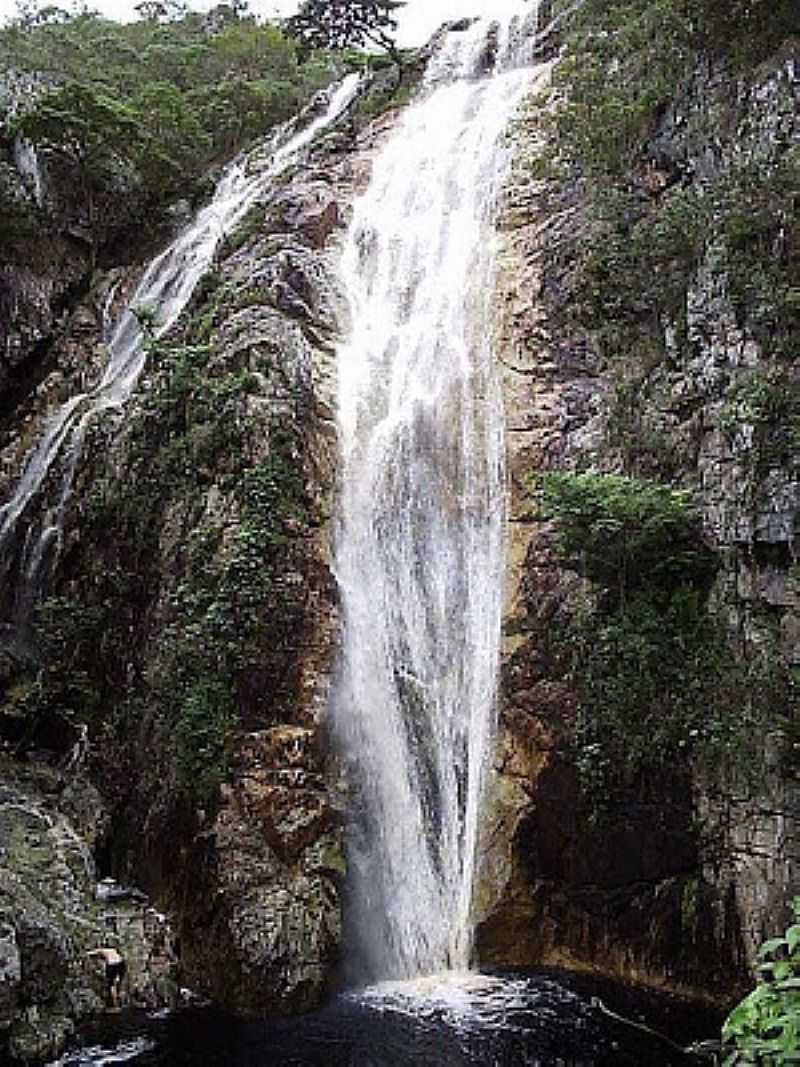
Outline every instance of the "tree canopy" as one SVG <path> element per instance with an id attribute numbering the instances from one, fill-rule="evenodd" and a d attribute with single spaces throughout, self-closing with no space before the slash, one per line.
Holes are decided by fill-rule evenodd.
<path id="1" fill-rule="evenodd" d="M 304 0 L 297 15 L 287 22 L 288 32 L 307 47 L 338 49 L 361 46 L 367 43 L 372 43 L 396 56 L 395 34 L 397 29 L 396 11 L 406 5 L 400 0 Z"/>
<path id="2" fill-rule="evenodd" d="M 337 72 L 328 55 L 314 54 L 300 62 L 298 44 L 275 24 L 257 22 L 242 0 L 222 3 L 206 14 L 189 11 L 180 0 L 142 0 L 137 23 L 119 24 L 87 10 L 70 13 L 57 8 L 22 4 L 18 18 L 0 30 L 0 69 L 34 73 L 47 91 L 34 94 L 0 118 L 0 156 L 18 134 L 77 166 L 87 193 L 101 217 L 104 198 L 110 202 L 124 190 L 130 211 L 149 218 L 152 206 L 197 187 L 210 164 L 229 158 L 250 140 L 295 114 L 316 90 L 328 83 Z"/>

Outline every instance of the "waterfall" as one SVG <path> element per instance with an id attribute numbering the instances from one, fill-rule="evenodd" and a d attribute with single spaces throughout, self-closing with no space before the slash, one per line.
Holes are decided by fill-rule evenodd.
<path id="1" fill-rule="evenodd" d="M 44 203 L 44 183 L 37 153 L 33 143 L 17 135 L 13 144 L 13 157 L 18 173 L 22 176 L 37 207 L 42 207 Z"/>
<path id="2" fill-rule="evenodd" d="M 153 334 L 158 339 L 171 328 L 187 304 L 200 278 L 207 270 L 222 239 L 233 230 L 272 181 L 286 169 L 313 140 L 349 106 L 358 90 L 360 77 L 351 74 L 331 92 L 325 112 L 297 132 L 293 123 L 279 131 L 270 143 L 266 159 L 238 159 L 224 171 L 212 199 L 170 245 L 149 264 L 108 341 L 108 362 L 97 386 L 70 399 L 51 416 L 38 443 L 26 461 L 22 474 L 7 502 L 0 507 L 0 575 L 14 587 L 12 641 L 23 651 L 30 615 L 42 587 L 48 563 L 61 542 L 65 514 L 90 421 L 104 411 L 121 409 L 131 396 L 146 363 L 145 336 L 137 316 L 144 309 L 152 319 Z M 58 463 L 60 487 L 52 504 L 41 506 L 23 533 L 18 528 Z"/>
<path id="3" fill-rule="evenodd" d="M 356 203 L 341 266 L 353 317 L 348 339 L 339 352 L 339 426 L 343 478 L 334 558 L 343 611 L 342 664 L 333 710 L 336 731 L 350 766 L 356 815 L 350 848 L 351 901 L 348 920 L 362 980 L 406 979 L 443 972 L 469 970 L 472 948 L 471 914 L 481 798 L 493 750 L 503 571 L 504 483 L 502 408 L 494 367 L 492 319 L 495 203 L 507 167 L 502 134 L 532 81 L 532 72 L 516 66 L 520 18 L 500 24 L 479 20 L 463 33 L 450 32 L 430 64 L 420 100 L 410 107 L 376 161 L 370 187 Z M 531 13 L 531 5 L 519 1 L 518 15 Z"/>

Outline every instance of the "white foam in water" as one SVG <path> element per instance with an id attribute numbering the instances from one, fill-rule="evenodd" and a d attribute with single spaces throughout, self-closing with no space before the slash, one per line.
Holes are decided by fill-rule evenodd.
<path id="1" fill-rule="evenodd" d="M 467 1031 L 486 1028 L 497 1029 L 509 1026 L 514 1012 L 526 1010 L 531 1003 L 531 983 L 523 978 L 502 978 L 470 972 L 458 973 L 453 971 L 412 980 L 380 983 L 349 995 L 351 999 L 376 1011 L 402 1014 L 419 1021 L 427 1018 L 438 1023 L 442 1023 L 456 1031 Z"/>
<path id="2" fill-rule="evenodd" d="M 432 1065 L 439 1059 L 426 1054 L 431 1048 L 439 1049 L 441 1063 L 487 1067 L 544 1067 L 592 1067 L 596 1062 L 592 1054 L 605 1045 L 594 1007 L 557 981 L 546 978 L 505 977 L 450 973 L 412 981 L 381 983 L 348 997 L 352 1002 L 380 1018 L 387 1034 L 405 1033 L 412 1049 L 424 1049 L 424 1063 Z M 407 1061 L 401 1053 L 388 1061 L 395 1065 L 417 1063 L 413 1050 Z M 403 1049 L 396 1037 L 393 1047 Z"/>
<path id="3" fill-rule="evenodd" d="M 112 1067 L 112 1065 L 130 1062 L 143 1054 L 156 1048 L 156 1043 L 149 1039 L 142 1037 L 120 1043 L 112 1048 L 104 1046 L 89 1046 L 67 1053 L 57 1060 L 51 1062 L 47 1067 L 104 1067 Z"/>
<path id="4" fill-rule="evenodd" d="M 516 69 L 507 61 L 486 76 L 496 24 L 484 19 L 443 40 L 420 101 L 409 107 L 375 163 L 370 187 L 355 205 L 341 266 L 353 316 L 349 338 L 340 350 L 338 412 L 343 472 L 335 560 L 344 616 L 341 679 L 333 706 L 336 731 L 352 763 L 360 825 L 351 845 L 349 869 L 351 881 L 350 934 L 356 941 L 362 979 L 404 979 L 470 968 L 472 948 L 472 904 L 481 803 L 493 746 L 503 577 L 504 481 L 503 414 L 495 367 L 492 309 L 495 256 L 494 210 L 508 161 L 502 137 L 516 108 L 544 70 Z M 518 0 L 513 13 L 530 15 L 534 6 Z"/>

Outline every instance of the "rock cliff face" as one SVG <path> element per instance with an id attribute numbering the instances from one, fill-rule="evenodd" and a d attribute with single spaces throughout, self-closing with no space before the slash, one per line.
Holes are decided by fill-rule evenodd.
<path id="1" fill-rule="evenodd" d="M 501 730 L 483 863 L 478 948 L 483 961 L 501 964 L 563 963 L 698 993 L 729 996 L 797 886 L 797 795 L 788 761 L 796 725 L 785 671 L 800 658 L 795 536 L 798 497 L 796 364 L 798 224 L 790 177 L 796 164 L 800 55 L 791 40 L 746 73 L 709 54 L 684 71 L 623 177 L 541 168 L 557 129 L 533 102 L 515 127 L 516 164 L 501 225 L 497 302 L 500 367 L 505 390 L 511 491 Z M 0 734 L 6 751 L 29 760 L 4 767 L 0 819 L 13 848 L 0 856 L 0 1034 L 18 1055 L 47 1055 L 103 992 L 80 959 L 110 928 L 95 895 L 98 874 L 140 886 L 171 919 L 181 944 L 180 981 L 241 1012 L 301 1011 L 314 1006 L 335 975 L 340 947 L 346 797 L 324 725 L 339 623 L 329 554 L 335 471 L 333 350 L 346 318 L 334 266 L 350 199 L 368 178 L 371 156 L 394 119 L 392 113 L 366 126 L 346 122 L 261 200 L 226 241 L 176 331 L 151 345 L 145 377 L 125 415 L 92 424 L 48 597 L 39 610 L 36 648 L 12 648 L 0 658 Z M 576 742 L 587 696 L 575 627 L 587 615 L 608 638 L 601 591 L 565 563 L 555 524 L 543 515 L 530 480 L 541 471 L 615 472 L 692 491 L 717 562 L 713 586 L 697 595 L 744 662 L 774 665 L 749 681 L 775 697 L 770 718 L 724 694 L 719 733 L 739 718 L 771 734 L 755 768 L 735 763 L 718 775 L 689 757 L 692 745 L 628 778 L 597 811 L 586 784 L 586 751 Z M 101 372 L 104 316 L 131 293 L 139 268 L 95 272 L 95 252 L 70 224 L 53 237 L 36 226 L 33 182 L 7 168 L 34 220 L 0 265 L 0 389 L 4 390 L 0 477 L 10 487 L 48 412 Z M 167 932 L 135 901 L 111 923 L 147 1001 L 170 1003 L 176 974 Z M 30 887 L 45 867 L 59 882 L 58 917 Z M 90 740 L 79 776 L 67 772 L 84 723 Z M 767 175 L 777 209 L 748 174 Z M 612 719 L 597 729 L 625 733 Z"/>
<path id="2" fill-rule="evenodd" d="M 74 765 L 60 772 L 44 764 L 16 764 L 1 758 L 0 819 L 3 846 L 0 855 L 0 1034 L 7 1038 L 11 1054 L 27 1063 L 55 1055 L 73 1030 L 75 1019 L 101 1009 L 106 998 L 102 972 L 86 953 L 99 946 L 114 944 L 125 956 L 128 966 L 126 993 L 131 1003 L 154 1008 L 175 1004 L 178 999 L 177 974 L 172 932 L 165 917 L 151 907 L 142 891 L 129 890 L 110 882 L 99 882 L 93 851 L 104 831 L 108 815 L 97 792 Z"/>
<path id="3" fill-rule="evenodd" d="M 237 1011 L 257 1013 L 307 1010 L 317 1004 L 336 967 L 340 944 L 344 812 L 337 785 L 339 772 L 327 741 L 325 715 L 334 664 L 337 621 L 334 584 L 329 561 L 335 468 L 333 348 L 345 311 L 336 276 L 337 245 L 349 200 L 363 175 L 374 132 L 355 145 L 346 131 L 335 131 L 304 168 L 254 207 L 224 247 L 190 310 L 183 333 L 155 352 L 152 370 L 122 434 L 115 436 L 100 470 L 86 471 L 87 484 L 104 495 L 89 544 L 106 540 L 109 526 L 124 518 L 112 559 L 101 561 L 102 572 L 124 569 L 134 587 L 144 578 L 148 589 L 133 629 L 137 636 L 126 705 L 135 720 L 116 733 L 124 754 L 114 758 L 136 768 L 131 781 L 108 784 L 118 798 L 118 864 L 149 872 L 150 887 L 178 919 L 185 982 Z M 85 573 L 85 549 L 75 544 L 75 574 Z M 150 514 L 139 514 L 143 490 Z M 176 862 L 172 829 L 182 846 Z M 144 782 L 149 802 L 138 799 Z"/>
<path id="4" fill-rule="evenodd" d="M 143 235 L 130 220 L 135 201 L 121 176 L 108 190 L 101 203 L 90 213 L 83 191 L 84 183 L 76 166 L 44 145 L 36 147 L 18 135 L 10 138 L 0 134 L 0 188 L 3 192 L 0 216 L 4 237 L 0 249 L 0 434 L 19 425 L 17 407 L 58 365 L 58 348 L 71 315 L 92 287 L 95 269 L 134 262 L 165 240 L 161 225 Z M 0 107 L 5 119 L 13 118 L 52 85 L 43 77 L 11 71 L 0 72 Z"/>
<path id="5" fill-rule="evenodd" d="M 152 342 L 145 376 L 123 419 L 99 419 L 92 424 L 66 518 L 60 554 L 37 618 L 35 645 L 5 652 L 2 733 L 9 748 L 63 763 L 84 721 L 90 726 L 85 769 L 102 793 L 104 819 L 85 847 L 106 873 L 140 885 L 169 913 L 181 945 L 180 982 L 238 1011 L 257 1014 L 306 1010 L 316 1005 L 335 971 L 340 946 L 343 806 L 336 763 L 326 739 L 324 715 L 335 657 L 336 605 L 329 560 L 335 467 L 333 347 L 345 317 L 335 267 L 348 204 L 369 173 L 369 157 L 393 119 L 391 114 L 360 132 L 357 121 L 344 120 L 303 165 L 265 193 L 222 247 L 177 330 L 163 343 Z M 9 425 L 2 462 L 7 486 L 12 485 L 44 421 L 56 405 L 102 372 L 104 318 L 133 290 L 138 270 L 96 275 L 48 350 L 49 368 Z M 97 1000 L 61 1004 L 61 993 L 17 998 L 13 947 L 32 910 L 15 899 L 9 906 L 6 1016 L 12 1046 L 30 1003 L 55 1027 L 54 1049 L 79 1017 L 99 1005 Z M 5 612 L 13 614 L 13 598 L 6 589 Z M 132 958 L 135 937 L 121 943 Z"/>
<path id="6" fill-rule="evenodd" d="M 637 159 L 616 177 L 549 172 L 535 161 L 552 150 L 553 109 L 530 108 L 516 130 L 517 164 L 503 223 L 498 299 L 500 360 L 505 387 L 511 484 L 510 553 L 498 794 L 487 859 L 480 946 L 483 957 L 494 962 L 548 961 L 599 969 L 649 982 L 729 995 L 764 937 L 779 929 L 798 884 L 797 792 L 792 762 L 797 707 L 790 666 L 799 660 L 795 546 L 798 499 L 796 308 L 785 305 L 785 292 L 797 284 L 798 221 L 796 197 L 787 204 L 775 188 L 775 176 L 797 165 L 800 54 L 791 39 L 752 70 L 734 70 L 728 57 L 705 58 L 672 84 L 670 98 L 651 123 Z M 747 725 L 754 693 L 732 693 L 721 716 L 745 731 L 773 731 L 748 768 L 719 773 L 698 772 L 688 744 L 672 766 L 630 781 L 609 800 L 599 821 L 580 782 L 571 736 L 585 690 L 580 657 L 565 671 L 552 646 L 570 632 L 578 605 L 590 605 L 595 592 L 563 562 L 555 529 L 538 508 L 531 476 L 554 470 L 614 472 L 689 489 L 702 519 L 703 536 L 720 561 L 707 608 L 724 626 L 741 662 L 761 661 L 765 675 L 751 686 L 772 686 L 768 718 Z M 686 209 L 679 238 L 669 234 L 670 214 Z M 636 247 L 643 231 L 651 254 Z M 641 707 L 640 722 L 647 723 L 652 709 Z M 609 664 L 625 677 L 626 663 Z"/>

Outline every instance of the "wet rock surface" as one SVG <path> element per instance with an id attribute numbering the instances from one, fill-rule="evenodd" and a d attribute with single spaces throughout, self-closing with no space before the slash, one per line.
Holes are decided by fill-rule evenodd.
<path id="1" fill-rule="evenodd" d="M 116 887 L 115 895 L 101 892 L 115 883 L 99 883 L 93 852 L 107 826 L 107 815 L 97 790 L 81 775 L 66 775 L 55 767 L 29 763 L 23 766 L 0 756 L 0 1048 L 24 1062 L 37 1062 L 58 1054 L 79 1020 L 103 1011 L 108 1002 L 102 969 L 86 953 L 100 946 L 115 946 L 127 963 L 125 1002 L 155 1009 L 174 1006 L 178 1001 L 177 966 L 173 935 L 166 920 L 150 906 L 145 894 Z"/>
<path id="2" fill-rule="evenodd" d="M 329 746 L 324 714 L 333 678 L 338 618 L 328 547 L 336 475 L 334 347 L 347 318 L 335 270 L 343 225 L 397 114 L 391 112 L 363 129 L 338 128 L 304 168 L 269 193 L 225 242 L 177 332 L 153 352 L 130 412 L 94 425 L 69 512 L 53 594 L 71 628 L 52 629 L 50 647 L 67 649 L 67 686 L 57 704 L 91 720 L 90 784 L 48 769 L 32 776 L 8 763 L 0 805 L 0 1035 L 21 1058 L 52 1054 L 78 1018 L 102 1006 L 103 978 L 86 966 L 85 950 L 113 939 L 130 962 L 131 996 L 153 1006 L 172 1002 L 177 975 L 172 927 L 142 899 L 96 894 L 95 845 L 121 885 L 140 885 L 181 934 L 181 980 L 235 1010 L 252 1014 L 311 1010 L 326 992 L 339 959 L 344 864 L 339 768 Z M 590 822 L 562 744 L 575 713 L 576 691 L 546 660 L 547 631 L 581 583 L 559 564 L 552 531 L 530 505 L 529 476 L 542 469 L 622 470 L 625 461 L 609 434 L 610 378 L 592 333 L 570 319 L 571 266 L 588 228 L 586 187 L 578 180 L 557 192 L 518 170 L 502 220 L 497 342 L 506 403 L 511 490 L 503 697 L 497 775 L 482 855 L 478 948 L 483 961 L 507 964 L 562 963 L 667 986 L 728 992 L 777 909 L 796 887 L 796 799 L 777 770 L 762 797 L 677 776 L 615 807 L 603 826 Z M 693 358 L 652 369 L 643 424 L 665 435 L 676 483 L 699 491 L 707 535 L 726 556 L 714 589 L 720 611 L 755 640 L 776 624 L 784 653 L 797 661 L 799 636 L 797 578 L 791 571 L 798 492 L 796 457 L 773 462 L 746 411 L 732 436 L 718 425 L 731 382 L 766 362 L 756 340 L 742 334 L 720 277 L 705 262 L 692 279 L 686 308 Z M 18 259 L 0 264 L 0 388 L 26 404 L 4 419 L 0 476 L 9 487 L 50 411 L 102 372 L 104 316 L 132 290 L 137 270 L 91 275 L 84 231 L 67 223 L 57 237 L 20 242 Z M 767 145 L 797 138 L 784 103 L 796 89 L 795 68 L 782 62 L 762 71 L 741 136 Z M 648 179 L 655 195 L 669 185 L 673 157 L 691 157 L 698 175 L 725 165 L 695 131 L 688 140 L 674 110 L 656 138 L 660 162 Z M 16 745 L 28 735 L 32 670 L 12 656 L 0 665 L 5 692 L 0 734 Z M 222 715 L 225 744 L 191 718 L 198 708 Z M 30 211 L 36 213 L 31 184 L 3 170 Z M 537 121 L 528 115 L 515 136 L 536 141 Z M 710 103 L 700 81 L 690 107 L 701 113 Z M 693 821 L 699 811 L 712 832 L 699 839 Z M 57 335 L 42 365 L 36 348 Z M 265 532 L 254 515 L 278 518 Z"/>
<path id="3" fill-rule="evenodd" d="M 82 696 L 65 695 L 71 712 L 81 722 L 85 697 L 118 708 L 115 724 L 90 723 L 88 771 L 99 786 L 108 824 L 102 847 L 104 863 L 125 884 L 141 885 L 173 921 L 181 946 L 181 982 L 239 1012 L 254 1015 L 308 1010 L 317 1005 L 338 963 L 344 862 L 338 769 L 329 750 L 324 720 L 331 680 L 337 623 L 328 531 L 335 477 L 334 346 L 346 315 L 336 273 L 339 242 L 352 197 L 368 178 L 371 155 L 394 119 L 389 115 L 362 133 L 345 121 L 300 169 L 267 190 L 222 246 L 175 332 L 155 349 L 124 419 L 101 419 L 91 427 L 48 604 L 66 614 L 56 648 L 70 649 L 83 620 L 99 622 L 88 643 L 102 651 L 72 658 L 67 673 L 80 679 Z M 96 276 L 89 294 L 74 306 L 53 354 L 54 367 L 27 401 L 24 430 L 10 422 L 2 462 L 6 484 L 11 486 L 46 417 L 76 390 L 96 383 L 104 364 L 103 332 L 135 284 L 138 270 Z M 28 698 L 38 692 L 28 665 L 11 654 L 4 665 L 6 689 L 19 697 L 4 704 L 3 732 L 21 746 L 44 745 L 46 729 L 59 733 L 59 717 L 45 713 L 31 730 Z M 206 738 L 190 718 L 197 708 L 220 718 Z M 68 729 L 55 746 L 62 754 L 75 737 Z M 14 942 L 8 942 L 6 971 L 14 975 Z M 155 934 L 136 928 L 148 945 Z M 113 906 L 138 908 L 131 900 Z"/>
<path id="4" fill-rule="evenodd" d="M 797 798 L 783 738 L 773 742 L 784 753 L 758 783 L 691 781 L 689 764 L 615 806 L 593 825 L 565 753 L 578 699 L 576 686 L 554 672 L 550 638 L 567 612 L 588 601 L 585 583 L 561 564 L 554 529 L 537 513 L 532 490 L 534 476 L 553 469 L 627 473 L 690 489 L 701 513 L 705 538 L 721 559 L 710 603 L 736 640 L 763 650 L 776 638 L 774 662 L 795 660 L 797 627 L 793 569 L 798 501 L 798 450 L 781 444 L 784 428 L 735 398 L 775 372 L 787 398 L 798 396 L 794 370 L 776 371 L 775 340 L 748 326 L 718 247 L 711 246 L 688 278 L 683 323 L 664 320 L 654 327 L 668 358 L 644 367 L 629 382 L 629 408 L 620 407 L 620 371 L 609 364 L 598 337 L 580 316 L 576 269 L 593 234 L 592 184 L 577 177 L 559 184 L 538 176 L 532 163 L 541 126 L 533 107 L 516 133 L 518 158 L 505 209 L 498 285 L 499 357 L 505 395 L 511 491 L 498 795 L 486 832 L 479 950 L 485 960 L 552 961 L 728 996 L 764 937 L 780 929 L 786 905 L 800 885 L 796 840 Z M 660 121 L 653 140 L 665 175 L 675 167 L 711 188 L 745 161 L 758 160 L 764 174 L 798 141 L 795 44 L 733 87 L 726 72 L 705 67 L 682 89 Z M 711 113 L 735 115 L 737 136 L 716 141 Z M 643 196 L 662 197 L 673 179 L 662 176 Z"/>

